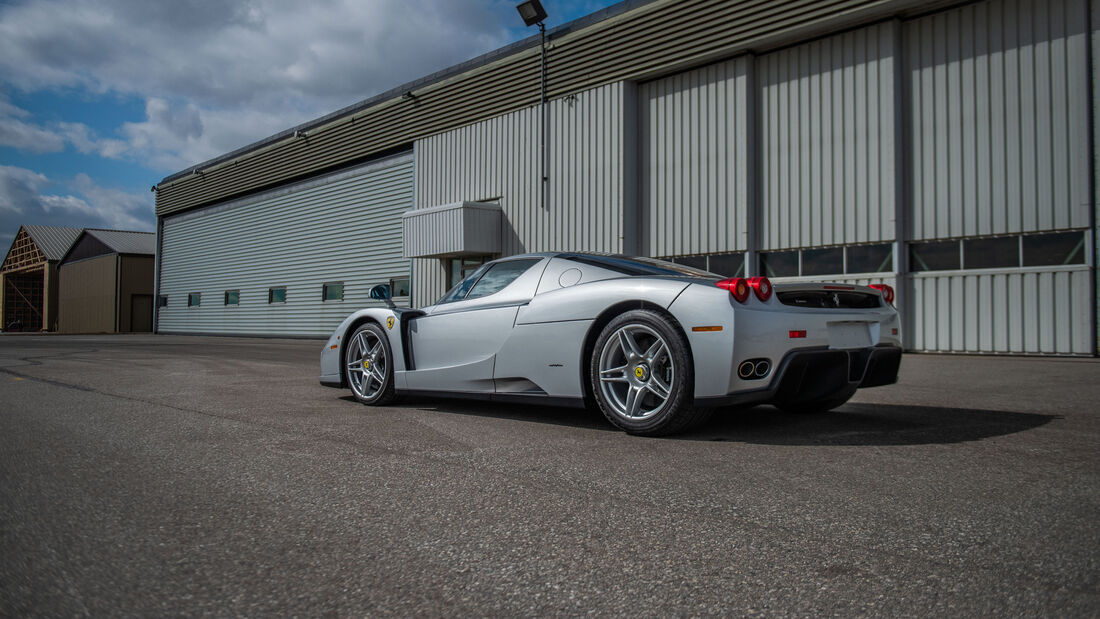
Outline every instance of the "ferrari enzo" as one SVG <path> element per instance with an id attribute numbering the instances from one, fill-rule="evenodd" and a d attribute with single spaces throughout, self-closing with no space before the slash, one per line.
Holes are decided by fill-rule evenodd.
<path id="1" fill-rule="evenodd" d="M 321 354 L 321 384 L 349 389 L 365 405 L 384 405 L 403 394 L 454 395 L 553 405 L 597 406 L 612 424 L 635 435 L 663 435 L 682 431 L 704 420 L 714 408 L 769 403 L 790 412 L 826 411 L 844 403 L 860 388 L 895 383 L 901 359 L 899 322 L 890 286 L 802 283 L 772 285 L 766 277 L 728 278 L 679 264 L 648 258 L 563 252 L 517 255 L 488 262 L 452 288 L 437 303 L 417 310 L 394 307 L 387 286 L 375 286 L 370 294 L 390 307 L 362 309 L 348 316 L 329 338 Z"/>

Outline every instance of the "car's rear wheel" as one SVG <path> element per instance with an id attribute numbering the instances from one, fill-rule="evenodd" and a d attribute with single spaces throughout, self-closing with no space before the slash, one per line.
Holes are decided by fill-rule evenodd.
<path id="1" fill-rule="evenodd" d="M 692 407 L 693 370 L 686 341 L 681 331 L 665 316 L 651 310 L 634 310 L 618 316 L 605 326 L 596 342 L 590 368 L 592 389 L 599 407 L 610 422 L 629 433 L 652 436 L 669 434 L 682 431 L 704 420 L 710 411 Z"/>
<path id="2" fill-rule="evenodd" d="M 391 350 L 385 331 L 376 323 L 365 323 L 357 328 L 346 342 L 345 347 L 344 367 L 347 381 L 356 399 L 365 404 L 374 405 L 383 405 L 393 401 L 395 394 Z"/>

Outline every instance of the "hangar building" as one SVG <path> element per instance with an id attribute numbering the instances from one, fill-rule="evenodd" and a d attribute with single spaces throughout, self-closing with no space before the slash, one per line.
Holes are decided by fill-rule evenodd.
<path id="1" fill-rule="evenodd" d="M 465 272 L 491 257 L 531 251 L 575 250 L 634 253 L 698 264 L 718 273 L 892 284 L 898 291 L 907 349 L 922 351 L 1095 355 L 1097 351 L 1096 200 L 1097 37 L 1100 0 L 985 0 L 977 2 L 919 2 L 911 0 L 630 0 L 547 32 L 545 100 L 539 36 L 532 37 L 169 176 L 158 185 L 158 332 L 322 336 L 354 309 L 369 305 L 369 286 L 387 281 L 404 290 L 399 303 L 428 305 Z"/>
<path id="2" fill-rule="evenodd" d="M 52 331 L 57 329 L 59 304 L 58 299 L 59 281 L 58 264 L 80 233 L 80 228 L 24 225 L 20 227 L 0 268 L 0 287 L 3 291 L 0 297 L 0 314 L 3 318 L 0 329 L 18 331 Z"/>
<path id="3" fill-rule="evenodd" d="M 59 330 L 66 333 L 99 333 L 152 332 L 154 275 L 155 265 L 155 233 L 94 229 L 84 229 L 62 259 L 59 268 L 60 281 L 59 292 L 60 315 Z"/>

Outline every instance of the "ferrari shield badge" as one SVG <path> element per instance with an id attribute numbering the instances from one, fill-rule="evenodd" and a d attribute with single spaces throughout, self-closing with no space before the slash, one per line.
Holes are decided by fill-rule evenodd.
<path id="1" fill-rule="evenodd" d="M 394 316 L 393 318 L 392 316 L 387 318 L 386 322 L 387 326 L 387 329 L 392 329 L 395 322 Z"/>

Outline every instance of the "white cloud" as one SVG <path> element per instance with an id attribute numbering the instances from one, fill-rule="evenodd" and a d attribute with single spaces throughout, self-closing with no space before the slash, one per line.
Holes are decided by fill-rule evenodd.
<path id="1" fill-rule="evenodd" d="M 143 0 L 26 0 L 0 5 L 0 73 L 8 83 L 26 91 L 69 88 L 137 96 L 146 101 L 146 119 L 117 127 L 117 135 L 97 136 L 77 123 L 37 128 L 16 110 L 6 112 L 0 104 L 0 143 L 38 152 L 55 152 L 68 143 L 81 152 L 140 160 L 168 172 L 178 170 L 502 45 L 509 39 L 507 27 L 515 9 L 501 0 L 316 0 L 308 3 L 291 0 L 254 0 L 229 4 L 216 0 L 182 0 L 166 3 Z"/>
<path id="2" fill-rule="evenodd" d="M 52 215 L 55 221 L 59 216 L 65 218 L 64 224 L 78 227 L 93 226 L 138 230 L 151 230 L 153 202 L 148 193 L 131 193 L 123 190 L 101 187 L 85 174 L 79 174 L 64 186 L 68 193 L 47 192 L 57 186 L 46 176 L 28 169 L 12 166 L 0 166 L 0 212 L 17 215 L 22 219 L 35 220 L 41 215 Z"/>
<path id="3" fill-rule="evenodd" d="M 102 220 L 108 227 L 122 229 L 148 231 L 152 231 L 153 205 L 152 193 L 147 192 L 133 193 L 118 189 L 107 188 L 99 186 L 86 174 L 80 173 L 68 186 L 85 198 L 95 216 Z"/>
<path id="4" fill-rule="evenodd" d="M 24 119 L 29 118 L 30 113 L 0 98 L 0 146 L 7 146 L 34 153 L 58 152 L 64 149 L 65 145 L 64 139 L 55 133 L 44 128 L 28 123 Z"/>
<path id="5" fill-rule="evenodd" d="M 39 190 L 43 187 L 49 185 L 50 181 L 43 175 L 23 168 L 8 166 L 0 166 L 0 211 L 7 211 L 12 213 L 21 214 L 30 209 L 37 208 L 39 204 Z"/>

